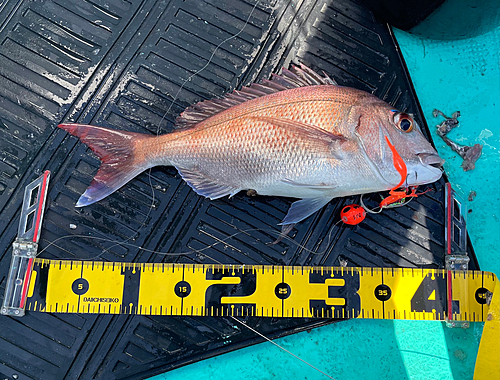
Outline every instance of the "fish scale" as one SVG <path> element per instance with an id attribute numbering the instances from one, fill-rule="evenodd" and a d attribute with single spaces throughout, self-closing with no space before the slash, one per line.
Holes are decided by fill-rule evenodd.
<path id="1" fill-rule="evenodd" d="M 161 149 L 166 149 L 159 154 L 167 158 L 178 168 L 190 168 L 195 167 L 208 177 L 220 182 L 233 186 L 254 188 L 268 185 L 276 181 L 277 176 L 292 179 L 303 178 L 308 169 L 315 166 L 316 170 L 321 170 L 321 166 L 326 166 L 330 153 L 325 150 L 314 149 L 314 142 L 310 142 L 293 135 L 290 131 L 261 122 L 256 123 L 248 119 L 243 119 L 236 128 L 231 125 L 222 125 L 190 134 L 186 143 L 183 138 L 178 140 L 174 149 L 168 142 L 163 144 Z M 225 168 L 224 178 L 220 173 L 221 168 Z"/>

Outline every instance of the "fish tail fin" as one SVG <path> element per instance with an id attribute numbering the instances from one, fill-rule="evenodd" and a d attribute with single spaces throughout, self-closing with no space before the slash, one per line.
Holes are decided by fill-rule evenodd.
<path id="1" fill-rule="evenodd" d="M 114 192 L 143 171 L 155 165 L 146 155 L 147 149 L 144 149 L 144 143 L 149 140 L 150 141 L 156 136 L 116 130 L 96 126 L 77 124 L 60 124 L 58 127 L 77 137 L 91 149 L 101 160 L 101 164 L 97 173 L 89 186 L 76 203 L 76 207 L 81 207 L 89 205 L 102 199 Z"/>

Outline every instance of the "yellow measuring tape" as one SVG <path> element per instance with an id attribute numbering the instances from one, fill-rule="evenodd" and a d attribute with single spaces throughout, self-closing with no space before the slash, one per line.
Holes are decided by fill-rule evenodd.
<path id="1" fill-rule="evenodd" d="M 487 298 L 492 294 L 498 281 L 493 273 L 478 271 L 451 271 L 431 269 L 394 268 L 306 267 L 253 265 L 229 265 L 93 262 L 34 259 L 32 273 L 26 301 L 26 310 L 42 312 L 161 315 L 194 316 L 229 316 L 348 318 L 428 320 L 475 321 L 486 321 L 488 313 Z M 451 290 L 446 286 L 450 276 L 452 285 Z"/>

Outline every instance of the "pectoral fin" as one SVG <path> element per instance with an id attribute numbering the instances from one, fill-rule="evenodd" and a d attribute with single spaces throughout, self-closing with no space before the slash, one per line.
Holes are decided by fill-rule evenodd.
<path id="1" fill-rule="evenodd" d="M 297 132 L 297 134 L 301 134 L 306 135 L 310 138 L 319 139 L 328 142 L 332 142 L 342 140 L 346 140 L 345 136 L 328 131 L 314 125 L 307 124 L 294 120 L 284 118 L 280 118 L 263 116 L 251 116 L 252 119 L 260 120 L 276 126 Z"/>
<path id="2" fill-rule="evenodd" d="M 326 205 L 333 197 L 321 197 L 319 198 L 308 198 L 302 199 L 293 203 L 290 208 L 287 214 L 283 220 L 280 225 L 294 224 L 299 222 L 311 215 Z"/>
<path id="3" fill-rule="evenodd" d="M 323 129 L 317 126 L 308 124 L 294 120 L 282 118 L 259 116 L 252 116 L 251 119 L 259 120 L 290 131 L 296 135 L 304 138 L 309 141 L 314 142 L 320 147 L 324 147 L 335 159 L 343 159 L 345 155 L 342 146 L 342 145 L 349 140 L 341 134 L 337 134 Z"/>

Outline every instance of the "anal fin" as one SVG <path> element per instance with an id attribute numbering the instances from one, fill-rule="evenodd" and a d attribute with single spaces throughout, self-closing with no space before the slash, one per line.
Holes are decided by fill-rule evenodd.
<path id="1" fill-rule="evenodd" d="M 205 197 L 212 199 L 217 199 L 223 197 L 227 195 L 232 196 L 239 192 L 242 189 L 226 185 L 220 184 L 211 179 L 207 177 L 201 173 L 195 170 L 188 169 L 182 168 L 177 168 L 177 169 L 182 177 L 193 190 L 198 194 Z"/>

